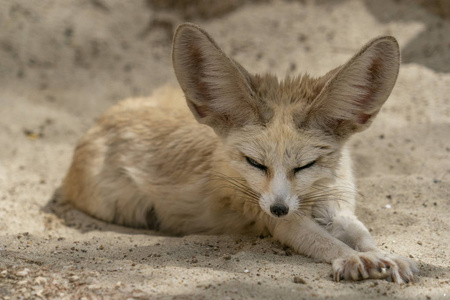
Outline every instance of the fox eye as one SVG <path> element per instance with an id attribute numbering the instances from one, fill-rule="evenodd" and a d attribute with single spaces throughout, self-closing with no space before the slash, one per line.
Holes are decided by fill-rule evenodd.
<path id="1" fill-rule="evenodd" d="M 257 162 L 253 159 L 246 156 L 245 157 L 246 161 L 252 166 L 261 170 L 265 172 L 267 171 L 267 167 Z"/>
<path id="2" fill-rule="evenodd" d="M 296 168 L 292 171 L 294 171 L 294 175 L 295 174 L 300 171 L 311 167 L 312 166 L 317 162 L 315 160 L 303 166 Z"/>

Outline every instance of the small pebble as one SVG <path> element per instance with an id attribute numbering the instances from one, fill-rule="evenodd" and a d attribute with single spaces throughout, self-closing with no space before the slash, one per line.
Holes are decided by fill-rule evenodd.
<path id="1" fill-rule="evenodd" d="M 420 241 L 417 242 L 418 245 L 422 245 L 423 243 Z"/>
<path id="2" fill-rule="evenodd" d="M 34 283 L 39 285 L 41 284 L 45 284 L 47 281 L 47 279 L 43 277 L 39 276 L 35 278 Z"/>
<path id="3" fill-rule="evenodd" d="M 273 248 L 272 249 L 273 254 L 278 255 L 282 255 L 283 253 L 283 251 L 281 249 Z"/>
<path id="4" fill-rule="evenodd" d="M 19 271 L 15 274 L 18 276 L 19 276 L 23 277 L 28 275 L 28 274 L 30 270 L 27 268 L 23 269 L 25 270 Z"/>
<path id="5" fill-rule="evenodd" d="M 293 280 L 294 280 L 294 283 L 301 284 L 306 284 L 306 282 L 303 278 L 296 276 L 295 276 Z"/>

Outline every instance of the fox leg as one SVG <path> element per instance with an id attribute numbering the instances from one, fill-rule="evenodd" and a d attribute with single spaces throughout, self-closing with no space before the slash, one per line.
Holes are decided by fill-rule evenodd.
<path id="1" fill-rule="evenodd" d="M 383 261 L 390 270 L 391 276 L 387 279 L 400 283 L 406 282 L 407 283 L 413 280 L 413 276 L 417 271 L 416 264 L 411 260 L 399 255 L 385 253 L 376 247 L 376 243 L 367 229 L 356 217 L 352 212 L 346 211 L 340 211 L 335 216 L 329 230 L 331 235 L 343 241 L 350 246 L 358 251 L 366 253 L 375 253 L 383 256 Z M 344 260 L 336 260 L 333 264 L 333 268 L 338 272 L 343 273 L 346 267 L 349 262 Z"/>
<path id="2" fill-rule="evenodd" d="M 388 254 L 374 248 L 375 243 L 365 227 L 358 221 L 363 227 L 365 231 L 359 228 L 363 233 L 368 232 L 362 239 L 364 245 L 367 245 L 372 249 L 367 252 L 360 252 L 354 249 L 344 242 L 334 236 L 327 230 L 312 219 L 305 217 L 300 217 L 293 220 L 283 220 L 277 221 L 273 228 L 273 236 L 281 242 L 291 247 L 299 253 L 331 263 L 333 267 L 333 276 L 336 281 L 342 280 L 381 279 L 390 279 L 398 283 L 408 282 L 412 280 L 415 269 L 414 263 L 402 257 Z M 354 231 L 359 234 L 358 230 Z M 358 223 L 354 223 L 357 227 Z"/>
<path id="3" fill-rule="evenodd" d="M 326 228 L 331 235 L 336 238 L 340 240 L 349 246 L 357 251 L 364 252 L 379 250 L 378 249 L 374 240 L 368 230 L 362 222 L 358 220 L 356 216 L 350 211 L 345 210 L 343 211 L 338 211 L 330 221 L 327 225 Z"/>

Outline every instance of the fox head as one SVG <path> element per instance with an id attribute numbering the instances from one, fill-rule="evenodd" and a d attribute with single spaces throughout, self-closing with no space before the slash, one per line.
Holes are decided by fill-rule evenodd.
<path id="1" fill-rule="evenodd" d="M 305 198 L 324 182 L 336 180 L 336 171 L 339 166 L 342 146 L 349 136 L 368 127 L 393 89 L 399 70 L 399 49 L 395 38 L 387 36 L 374 39 L 367 44 L 345 64 L 316 79 L 305 75 L 280 81 L 272 75 L 252 75 L 233 59 L 227 57 L 207 33 L 195 25 L 185 24 L 179 27 L 174 36 L 172 57 L 176 75 L 190 109 L 198 122 L 210 126 L 222 140 L 225 153 L 228 157 L 230 166 L 244 178 L 253 198 L 257 195 L 259 206 L 268 214 L 274 217 L 284 217 L 298 210 Z"/>

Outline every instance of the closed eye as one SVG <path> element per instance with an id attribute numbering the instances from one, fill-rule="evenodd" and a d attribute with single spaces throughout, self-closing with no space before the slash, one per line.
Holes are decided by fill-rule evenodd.
<path id="1" fill-rule="evenodd" d="M 246 156 L 245 157 L 245 158 L 247 162 L 248 163 L 252 166 L 261 170 L 265 172 L 267 172 L 267 167 L 259 163 L 253 159 Z"/>
<path id="2" fill-rule="evenodd" d="M 313 161 L 303 166 L 296 168 L 292 171 L 294 171 L 294 175 L 295 174 L 300 171 L 311 167 L 317 162 L 315 161 Z"/>

